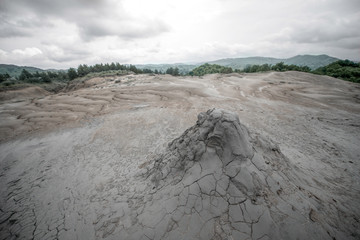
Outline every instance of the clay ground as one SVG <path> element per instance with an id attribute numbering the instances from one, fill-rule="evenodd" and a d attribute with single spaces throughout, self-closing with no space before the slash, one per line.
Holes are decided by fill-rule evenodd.
<path id="1" fill-rule="evenodd" d="M 329 239 L 335 236 L 358 238 L 360 188 L 360 85 L 328 77 L 296 72 L 275 73 L 271 72 L 254 74 L 207 75 L 203 77 L 172 77 L 168 75 L 132 75 L 92 79 L 76 86 L 69 86 L 68 90 L 57 94 L 51 94 L 35 88 L 13 92 L 1 93 L 0 122 L 0 239 L 118 239 L 118 235 L 131 226 L 133 222 L 120 222 L 121 217 L 131 210 L 131 203 L 123 196 L 143 190 L 144 186 L 136 181 L 134 176 L 166 148 L 167 144 L 196 122 L 198 113 L 214 108 L 223 108 L 238 114 L 241 123 L 248 127 L 251 137 L 261 136 L 276 143 L 283 154 L 288 158 L 302 185 L 296 187 L 320 204 L 315 215 L 310 209 L 302 213 L 314 224 L 330 230 Z M 288 189 L 281 189 L 286 195 Z"/>

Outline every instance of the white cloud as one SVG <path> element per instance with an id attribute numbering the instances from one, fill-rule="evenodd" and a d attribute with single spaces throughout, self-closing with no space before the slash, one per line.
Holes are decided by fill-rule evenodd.
<path id="1" fill-rule="evenodd" d="M 0 50 L 0 57 L 6 57 L 7 56 L 7 52 L 1 49 Z"/>
<path id="2" fill-rule="evenodd" d="M 118 61 L 124 63 L 150 63 L 206 61 L 220 58 L 254 56 L 289 57 L 299 54 L 328 54 L 336 57 L 360 60 L 359 32 L 357 28 L 360 17 L 360 2 L 356 0 L 294 0 L 290 1 L 276 0 L 271 1 L 251 0 L 185 0 L 178 2 L 163 0 L 148 1 L 144 0 L 15 0 L 2 0 L 0 7 L 0 59 L 2 63 L 10 63 L 31 65 L 48 68 L 64 68 L 84 63 L 91 64 L 102 62 Z"/>
<path id="3" fill-rule="evenodd" d="M 37 55 L 41 55 L 42 53 L 43 52 L 39 49 L 35 47 L 29 47 L 31 48 L 20 49 L 16 49 L 11 52 L 15 55 L 18 55 L 26 57 L 32 57 Z"/>

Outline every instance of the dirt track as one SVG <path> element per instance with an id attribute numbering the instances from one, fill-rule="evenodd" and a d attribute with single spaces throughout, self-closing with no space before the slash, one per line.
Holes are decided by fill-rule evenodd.
<path id="1" fill-rule="evenodd" d="M 310 223 L 328 233 L 329 239 L 359 238 L 360 160 L 360 86 L 328 77 L 296 72 L 250 74 L 208 75 L 203 78 L 138 75 L 88 80 L 87 87 L 54 95 L 38 91 L 34 92 L 43 95 L 36 98 L 30 94 L 6 93 L 14 98 L 2 102 L 0 106 L 0 154 L 0 238 L 47 239 L 118 239 L 119 235 L 129 239 L 133 235 L 125 230 L 134 224 L 131 212 L 139 210 L 132 205 L 129 196 L 145 191 L 144 186 L 134 180 L 136 174 L 166 148 L 167 144 L 196 122 L 198 114 L 212 108 L 222 108 L 237 113 L 242 124 L 248 127 L 250 134 L 254 139 L 258 136 L 276 144 L 289 161 L 292 170 L 297 176 L 296 191 L 306 196 L 314 203 L 312 208 L 302 209 L 302 214 Z M 286 188 L 281 190 L 284 199 L 296 205 L 294 189 Z M 257 239 L 251 234 L 249 238 Z"/>

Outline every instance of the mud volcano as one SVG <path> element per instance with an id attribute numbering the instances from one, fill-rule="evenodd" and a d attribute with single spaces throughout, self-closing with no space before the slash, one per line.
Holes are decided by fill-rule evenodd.
<path id="1" fill-rule="evenodd" d="M 241 124 L 238 117 L 233 113 L 218 108 L 199 114 L 197 123 L 186 131 L 178 138 L 169 144 L 167 151 L 150 164 L 141 177 L 146 179 L 147 193 L 139 193 L 132 198 L 133 207 L 136 212 L 132 217 L 132 226 L 123 230 L 123 238 L 156 239 L 331 239 L 334 235 L 342 237 L 341 233 L 329 225 L 333 225 L 331 219 L 327 219 L 320 213 L 323 208 L 319 199 L 297 185 L 297 177 L 289 163 L 277 146 L 267 140 L 257 137 L 250 137 L 247 128 Z"/>
<path id="2" fill-rule="evenodd" d="M 256 130 L 253 126 L 245 127 L 234 113 L 219 109 L 213 109 L 198 115 L 197 123 L 165 147 L 161 146 L 157 152 L 153 151 L 155 145 L 142 152 L 142 147 L 149 143 L 150 128 L 141 121 L 136 126 L 143 128 L 134 130 L 128 123 L 119 127 L 112 140 L 94 139 L 94 133 L 104 132 L 108 135 L 115 130 L 114 125 L 95 122 L 84 127 L 49 134 L 41 138 L 34 138 L 5 143 L 1 146 L 2 160 L 0 168 L 0 239 L 142 239 L 205 239 L 251 240 L 262 239 L 360 239 L 358 205 L 359 193 L 354 175 L 348 180 L 355 183 L 350 187 L 339 178 L 333 179 L 323 175 L 319 156 L 308 155 L 313 164 L 304 168 L 309 162 L 302 164 L 295 160 L 286 144 L 278 145 L 266 137 L 266 131 Z M 143 111 L 127 117 L 128 112 L 121 117 L 133 121 L 139 113 L 146 122 L 154 114 L 152 109 L 145 117 Z M 122 148 L 128 139 L 139 146 L 136 153 L 132 148 Z M 150 138 L 153 142 L 165 133 L 171 134 L 171 130 L 167 129 Z M 335 173 L 346 171 L 340 169 L 334 159 L 330 159 Z M 313 139 L 299 138 L 301 142 L 308 140 L 315 144 L 319 137 Z M 169 117 L 167 111 L 160 120 Z M 120 136 L 122 132 L 132 133 L 128 135 Z M 271 135 L 272 139 L 277 140 L 278 135 Z M 347 170 L 353 174 L 357 170 Z M 164 128 L 171 126 L 164 123 Z"/>

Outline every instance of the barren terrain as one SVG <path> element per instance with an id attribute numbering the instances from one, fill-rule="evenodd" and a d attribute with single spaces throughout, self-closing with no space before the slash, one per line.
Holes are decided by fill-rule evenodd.
<path id="1" fill-rule="evenodd" d="M 41 89 L 33 88 L 0 93 L 0 239 L 360 239 L 360 85 L 329 77 L 297 72 L 269 72 L 256 74 L 215 74 L 202 77 L 174 77 L 167 75 L 132 75 L 98 78 L 71 84 L 61 93 L 51 94 Z M 209 136 L 202 140 L 206 146 L 198 157 L 199 135 L 205 128 Z M 170 171 L 178 161 L 185 162 L 182 166 Z M 201 167 L 201 173 L 196 173 L 196 167 Z M 230 121 L 235 128 L 227 126 Z M 212 134 L 219 139 L 214 142 Z M 218 134 L 214 129 L 222 129 Z M 230 155 L 222 154 L 229 151 Z"/>

